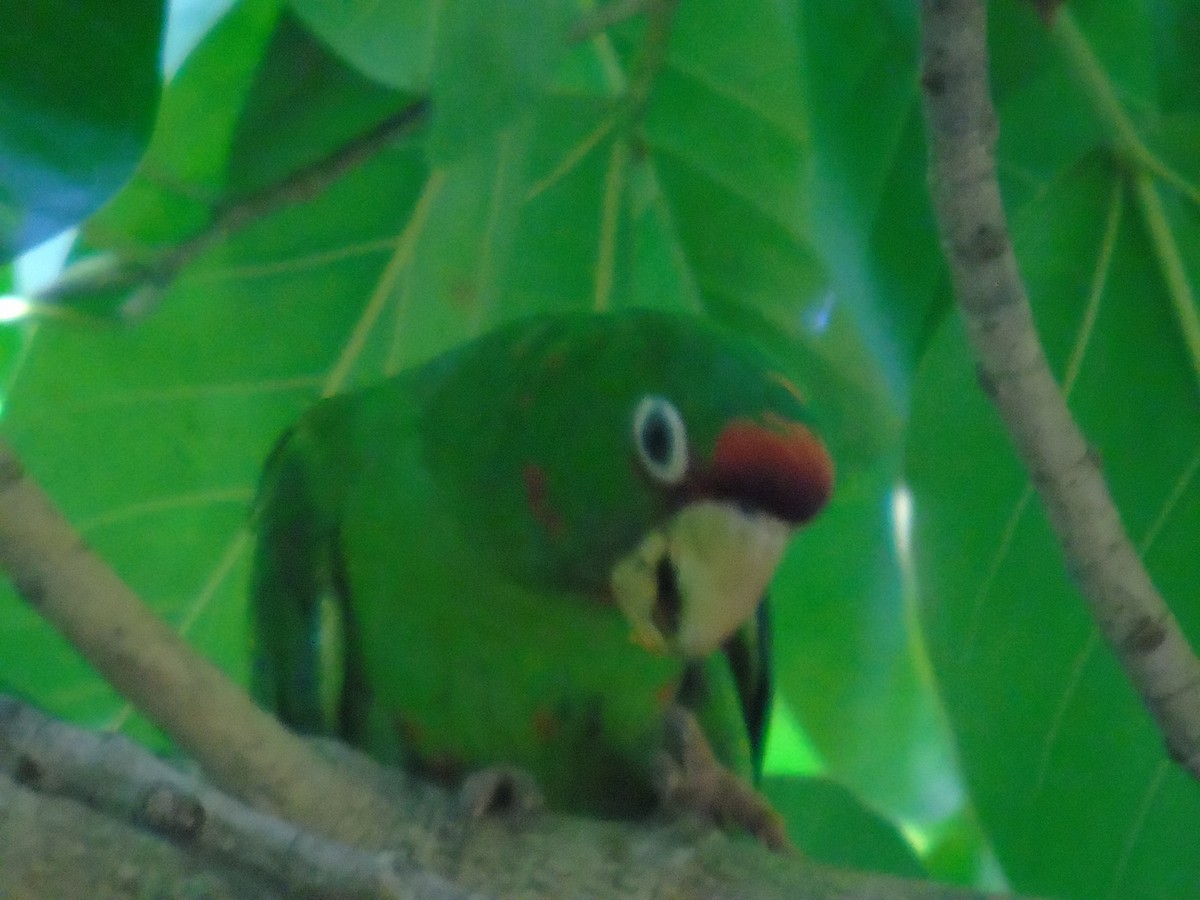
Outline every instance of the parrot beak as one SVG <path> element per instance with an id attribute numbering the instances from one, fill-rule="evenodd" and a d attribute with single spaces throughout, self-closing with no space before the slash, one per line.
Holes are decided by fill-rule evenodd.
<path id="1" fill-rule="evenodd" d="M 613 595 L 633 627 L 632 641 L 656 654 L 668 652 L 690 658 L 704 657 L 719 647 L 757 609 L 781 558 L 792 530 L 788 523 L 771 514 L 743 509 L 735 503 L 705 500 L 688 505 L 644 539 L 635 550 L 617 563 L 612 576 Z"/>

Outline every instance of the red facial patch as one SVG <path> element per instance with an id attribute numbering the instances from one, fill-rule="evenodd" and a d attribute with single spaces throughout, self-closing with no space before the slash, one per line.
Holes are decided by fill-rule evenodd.
<path id="1" fill-rule="evenodd" d="M 521 469 L 527 504 L 533 516 L 553 540 L 561 537 L 565 529 L 565 524 L 562 517 L 550 501 L 547 480 L 544 470 L 534 463 L 528 463 Z"/>
<path id="2" fill-rule="evenodd" d="M 800 524 L 809 520 L 826 504 L 832 491 L 834 474 L 833 462 L 823 443 L 804 425 L 772 416 L 766 426 L 744 419 L 737 419 L 728 424 L 718 437 L 711 470 L 705 488 L 715 496 L 737 500 L 776 515 L 793 524 Z"/>

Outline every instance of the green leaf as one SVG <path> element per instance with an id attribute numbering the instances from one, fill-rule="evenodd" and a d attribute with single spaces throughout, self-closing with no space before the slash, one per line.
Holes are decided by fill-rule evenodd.
<path id="1" fill-rule="evenodd" d="M 947 728 L 909 636 L 910 599 L 896 561 L 895 520 L 896 489 L 899 476 L 897 460 L 884 457 L 869 470 L 839 479 L 835 503 L 815 522 L 795 537 L 774 584 L 778 689 L 798 715 L 832 775 L 872 799 L 878 807 L 908 821 L 935 822 L 954 813 L 963 801 L 964 788 L 955 777 Z"/>
<path id="2" fill-rule="evenodd" d="M 922 863 L 933 878 L 940 881 L 975 885 L 988 890 L 1003 891 L 1007 885 L 994 855 L 985 840 L 979 824 L 972 810 L 967 806 L 955 815 L 941 822 L 926 835 L 930 842 L 922 854 Z"/>
<path id="3" fill-rule="evenodd" d="M 279 19 L 255 72 L 228 151 L 223 189 L 233 199 L 260 191 L 331 155 L 387 118 L 413 103 L 416 95 L 390 90 L 371 81 L 330 53 L 295 17 L 285 12 Z"/>
<path id="4" fill-rule="evenodd" d="M 825 261 L 839 302 L 851 309 L 899 410 L 906 407 L 909 381 L 930 334 L 947 308 L 939 249 L 925 181 L 925 155 L 917 79 L 917 7 L 912 4 L 811 4 L 805 4 L 803 65 L 813 99 L 812 114 L 814 239 Z"/>
<path id="5" fill-rule="evenodd" d="M 353 0 L 292 0 L 291 8 L 307 27 L 347 63 L 366 76 L 384 85 L 414 93 L 428 89 L 437 19 L 447 5 L 438 0 L 409 0 L 405 2 L 364 4 Z"/>
<path id="6" fill-rule="evenodd" d="M 163 4 L 157 0 L 119 0 L 110 3 L 87 0 L 11 0 L 0 6 L 0 258 L 9 258 L 71 226 L 95 210 L 128 178 L 148 141 L 158 100 L 158 60 Z"/>
<path id="7" fill-rule="evenodd" d="M 275 27 L 281 0 L 244 0 L 214 26 L 186 60 L 165 91 L 153 137 L 137 172 L 116 197 L 83 225 L 81 238 L 73 252 L 78 268 L 68 268 L 63 281 L 75 280 L 55 299 L 92 317 L 121 319 L 137 318 L 158 305 L 167 287 L 163 276 L 154 272 L 156 256 L 203 232 L 214 216 L 226 178 L 231 142 L 265 45 Z M 109 280 L 96 279 L 96 269 L 108 273 Z"/>
<path id="8" fill-rule="evenodd" d="M 806 855 L 814 860 L 838 867 L 887 873 L 914 878 L 925 877 L 926 873 L 911 847 L 892 823 L 868 807 L 846 787 L 834 781 L 818 778 L 767 778 L 763 784 L 763 791 L 787 820 L 790 836 Z"/>
<path id="9" fill-rule="evenodd" d="M 553 76 L 555 68 L 566 51 L 568 29 L 575 6 L 563 0 L 475 0 L 446 4 L 438 13 L 431 78 L 434 111 L 430 147 L 434 160 L 452 160 L 490 140 L 512 120 L 522 106 L 534 101 Z"/>
<path id="10" fill-rule="evenodd" d="M 1194 51 L 1200 36 L 1200 21 L 1190 0 L 1171 0 L 1171 2 L 1147 4 L 1140 10 L 1150 20 L 1152 31 L 1150 50 L 1153 55 L 1158 80 L 1154 91 L 1155 105 L 1165 115 L 1196 108 L 1196 94 L 1194 87 L 1200 77 L 1200 55 Z"/>

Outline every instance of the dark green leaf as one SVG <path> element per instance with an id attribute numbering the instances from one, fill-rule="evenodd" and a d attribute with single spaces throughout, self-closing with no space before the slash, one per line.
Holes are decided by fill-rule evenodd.
<path id="1" fill-rule="evenodd" d="M 351 0 L 292 0 L 291 8 L 311 30 L 348 64 L 366 76 L 382 84 L 411 93 L 421 92 L 428 89 L 435 31 L 438 17 L 448 5 L 439 0 L 408 0 L 390 3 L 362 3 Z"/>
<path id="2" fill-rule="evenodd" d="M 813 97 L 812 115 L 814 238 L 827 264 L 838 299 L 851 310 L 900 410 L 906 407 L 909 381 L 932 328 L 946 309 L 940 256 L 925 181 L 922 124 L 916 75 L 917 40 L 915 4 L 805 4 L 803 64 Z"/>
<path id="3" fill-rule="evenodd" d="M 762 789 L 787 820 L 790 836 L 806 855 L 817 861 L 840 867 L 888 873 L 908 877 L 925 877 L 925 872 L 911 847 L 892 823 L 870 808 L 848 788 L 834 781 L 818 778 L 767 778 Z"/>
<path id="4" fill-rule="evenodd" d="M 347 66 L 324 47 L 293 16 L 283 14 L 256 70 L 229 152 L 225 188 L 231 199 L 228 203 L 279 182 L 322 159 L 337 155 L 341 149 L 414 101 L 414 96 L 382 87 Z"/>
<path id="5" fill-rule="evenodd" d="M 0 6 L 0 258 L 8 258 L 50 237 L 95 211 L 129 176 L 141 156 L 153 125 L 159 90 L 158 61 L 162 15 L 162 0 L 78 0 L 9 0 Z"/>
<path id="6" fill-rule="evenodd" d="M 774 590 L 778 690 L 804 725 L 832 775 L 870 797 L 882 809 L 912 821 L 935 822 L 955 811 L 963 799 L 963 789 L 954 776 L 946 727 L 929 684 L 921 670 L 910 641 L 906 589 L 896 560 L 894 507 L 898 478 L 898 462 L 884 457 L 870 469 L 841 479 L 832 507 L 796 538 L 777 577 Z"/>

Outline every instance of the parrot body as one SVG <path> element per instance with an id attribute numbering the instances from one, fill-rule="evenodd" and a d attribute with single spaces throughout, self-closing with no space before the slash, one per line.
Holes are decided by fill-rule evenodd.
<path id="1" fill-rule="evenodd" d="M 450 779 L 492 764 L 520 765 L 536 777 L 551 807 L 618 818 L 644 813 L 653 807 L 652 763 L 662 742 L 663 711 L 676 702 L 693 709 L 719 760 L 747 778 L 758 774 L 769 692 L 765 590 L 793 527 L 815 514 L 831 491 L 832 467 L 795 391 L 750 348 L 696 320 L 650 312 L 548 316 L 511 325 L 373 387 L 319 402 L 280 440 L 265 467 L 256 514 L 259 534 L 252 588 L 256 695 L 286 722 L 305 732 L 339 736 L 381 759 Z"/>

